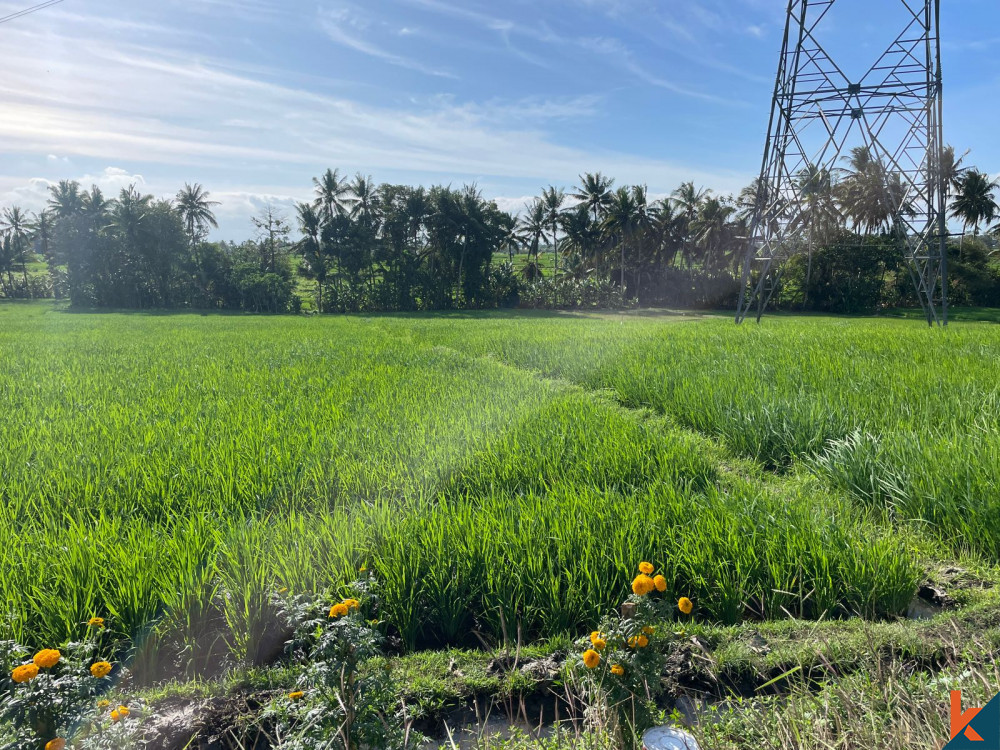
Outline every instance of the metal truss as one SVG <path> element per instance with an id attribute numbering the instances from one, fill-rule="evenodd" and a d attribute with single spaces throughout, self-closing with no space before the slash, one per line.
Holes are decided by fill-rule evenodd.
<path id="1" fill-rule="evenodd" d="M 942 147 L 942 88 L 940 44 L 940 0 L 878 0 L 878 4 L 897 5 L 901 32 L 859 80 L 851 80 L 823 47 L 817 28 L 838 0 L 789 0 L 784 38 L 774 92 L 770 124 L 759 181 L 756 207 L 743 266 L 737 324 L 752 314 L 759 321 L 777 287 L 785 263 L 791 256 L 811 250 L 813 235 L 809 213 L 809 182 L 801 177 L 808 172 L 835 175 L 842 173 L 842 158 L 854 147 L 865 146 L 881 171 L 883 209 L 905 249 L 911 276 L 929 324 L 947 325 L 946 197 L 941 168 Z"/>

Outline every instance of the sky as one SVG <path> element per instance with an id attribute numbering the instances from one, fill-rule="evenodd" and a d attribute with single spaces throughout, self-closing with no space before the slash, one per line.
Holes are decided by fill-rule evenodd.
<path id="1" fill-rule="evenodd" d="M 51 183 L 71 178 L 114 195 L 129 183 L 160 197 L 172 197 L 185 182 L 200 183 L 219 201 L 215 239 L 243 239 L 253 234 L 249 218 L 269 203 L 293 219 L 295 202 L 310 198 L 313 178 L 329 168 L 372 176 L 378 182 L 461 185 L 473 183 L 506 210 L 516 210 L 548 184 L 570 188 L 582 172 L 602 171 L 623 184 L 646 184 L 652 196 L 665 195 L 687 179 L 720 193 L 736 192 L 759 172 L 784 21 L 783 0 L 155 0 L 67 0 L 0 25 L 0 205 L 41 210 Z M 1000 4 L 996 0 L 944 0 L 945 139 L 986 172 L 1000 172 L 1000 141 L 995 137 L 1000 106 Z M 848 64 L 868 65 L 895 35 L 894 0 L 839 0 L 823 34 Z M 39 1 L 0 0 L 0 18 Z"/>

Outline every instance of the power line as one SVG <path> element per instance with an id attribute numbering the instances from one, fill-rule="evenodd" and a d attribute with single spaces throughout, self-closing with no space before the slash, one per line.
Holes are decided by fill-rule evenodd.
<path id="1" fill-rule="evenodd" d="M 0 24 L 8 22 L 63 2 L 65 0 L 49 0 L 43 2 L 0 18 Z"/>

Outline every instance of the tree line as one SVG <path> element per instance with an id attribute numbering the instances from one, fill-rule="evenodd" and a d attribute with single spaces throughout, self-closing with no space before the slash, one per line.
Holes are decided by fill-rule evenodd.
<path id="1" fill-rule="evenodd" d="M 734 196 L 716 195 L 687 181 L 663 199 L 651 200 L 644 186 L 620 186 L 602 173 L 584 173 L 574 188 L 547 187 L 518 216 L 502 210 L 475 187 L 380 185 L 361 174 L 349 179 L 333 168 L 313 180 L 313 199 L 299 204 L 290 218 L 269 207 L 252 219 L 256 234 L 242 243 L 208 241 L 217 204 L 200 184 L 186 184 L 171 201 L 158 199 L 129 186 L 109 200 L 95 185 L 88 190 L 70 180 L 51 186 L 47 207 L 35 216 L 15 206 L 4 209 L 0 223 L 0 294 L 10 298 L 67 297 L 79 307 L 227 309 L 293 313 L 305 306 L 320 312 L 478 308 L 519 305 L 551 307 L 612 307 L 633 301 L 643 305 L 720 306 L 734 303 L 746 239 L 766 197 L 755 182 Z M 797 177 L 805 205 L 793 226 L 811 238 L 809 252 L 791 262 L 776 300 L 779 305 L 826 310 L 854 311 L 910 302 L 902 270 L 905 257 L 890 205 L 902 203 L 902 181 L 864 148 L 856 148 L 838 170 L 804 169 Z M 953 249 L 958 300 L 981 304 L 1000 303 L 1000 277 L 990 255 L 1000 213 L 995 197 L 997 183 L 946 148 L 943 160 L 951 215 L 974 234 Z"/>

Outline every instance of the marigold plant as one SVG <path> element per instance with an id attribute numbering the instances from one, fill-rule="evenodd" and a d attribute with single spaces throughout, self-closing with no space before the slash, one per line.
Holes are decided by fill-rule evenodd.
<path id="1" fill-rule="evenodd" d="M 28 682 L 38 676 L 39 672 L 38 666 L 33 663 L 29 664 L 21 665 L 12 670 L 12 678 L 15 683 L 22 684 Z"/>
<path id="2" fill-rule="evenodd" d="M 36 653 L 33 659 L 33 663 L 40 668 L 47 669 L 54 667 L 61 660 L 61 654 L 59 650 L 55 649 L 45 649 Z"/>

